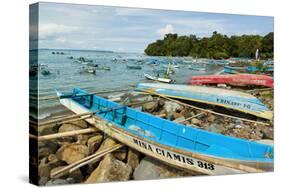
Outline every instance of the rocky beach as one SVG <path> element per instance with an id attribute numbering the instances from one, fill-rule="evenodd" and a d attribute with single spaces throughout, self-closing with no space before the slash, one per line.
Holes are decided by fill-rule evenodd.
<path id="1" fill-rule="evenodd" d="M 57 138 L 39 141 L 38 146 L 38 159 L 37 163 L 39 168 L 39 185 L 54 185 L 78 183 L 90 183 L 120 181 L 133 180 L 142 180 L 181 177 L 200 175 L 193 172 L 175 168 L 154 159 L 126 146 L 107 154 L 102 157 L 71 172 L 65 172 L 53 177 L 52 174 L 87 157 L 100 152 L 117 144 L 118 142 L 109 136 L 98 130 L 92 133 L 69 136 L 64 136 Z M 267 144 L 273 144 L 274 135 L 272 122 L 265 122 L 268 124 L 262 124 L 224 117 L 214 114 L 202 112 L 156 96 L 140 94 L 142 93 L 130 92 L 132 93 L 122 93 L 114 95 L 109 95 L 108 98 L 125 104 L 129 102 L 136 104 L 142 102 L 144 103 L 140 105 L 133 105 L 132 107 L 156 116 L 197 128 L 230 136 L 249 140 Z M 54 126 L 43 126 L 38 128 L 38 136 L 51 135 L 91 128 L 95 128 L 84 120 L 80 120 L 72 122 L 65 123 Z M 268 106 L 273 111 L 273 91 L 263 91 L 252 93 L 256 96 Z M 49 120 L 58 118 L 56 117 L 49 117 Z"/>

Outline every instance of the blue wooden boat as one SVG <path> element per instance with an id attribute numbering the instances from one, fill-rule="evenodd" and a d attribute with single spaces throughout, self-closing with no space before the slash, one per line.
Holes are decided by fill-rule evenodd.
<path id="1" fill-rule="evenodd" d="M 238 67 L 224 66 L 224 73 L 230 74 L 245 73 L 247 72 L 247 67 Z"/>
<path id="2" fill-rule="evenodd" d="M 76 88 L 70 93 L 56 93 L 60 98 L 61 104 L 77 114 L 88 113 L 93 113 L 93 116 L 87 119 L 88 122 L 102 131 L 109 136 L 134 149 L 164 162 L 174 167 L 185 169 L 199 173 L 213 175 L 252 172 L 273 171 L 273 156 L 274 148 L 271 146 L 245 140 L 222 135 L 194 128 L 163 119 L 108 100 L 93 94 L 88 94 L 80 89 Z"/>
<path id="3" fill-rule="evenodd" d="M 127 69 L 135 69 L 139 70 L 143 68 L 139 65 L 126 65 Z"/>
<path id="4" fill-rule="evenodd" d="M 273 67 L 265 67 L 264 69 L 253 66 L 248 66 L 247 69 L 248 72 L 254 72 L 258 71 L 267 72 L 273 72 Z"/>
<path id="5" fill-rule="evenodd" d="M 259 117 L 270 120 L 273 118 L 273 114 L 260 100 L 253 96 L 249 94 L 238 91 L 234 91 L 225 89 L 208 87 L 202 86 L 180 85 L 175 85 L 156 83 L 141 83 L 137 85 L 136 90 L 141 91 L 146 91 L 155 93 L 163 95 L 168 97 L 187 100 L 190 101 L 202 103 L 219 106 L 239 111 Z"/>

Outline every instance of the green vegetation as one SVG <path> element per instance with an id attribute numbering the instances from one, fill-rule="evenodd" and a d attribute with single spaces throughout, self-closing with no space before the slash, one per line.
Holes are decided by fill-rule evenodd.
<path id="1" fill-rule="evenodd" d="M 229 37 L 225 35 L 220 34 L 215 31 L 211 37 L 198 38 L 194 35 L 186 36 L 179 36 L 176 34 L 166 34 L 163 40 L 158 40 L 154 42 L 149 44 L 145 50 L 146 55 L 159 56 L 189 56 L 201 58 L 206 58 L 223 59 L 231 57 L 237 57 L 254 58 L 257 47 L 260 51 L 260 57 L 263 59 L 273 58 L 273 32 L 268 33 L 267 35 L 263 37 L 259 35 L 251 35 L 233 36 Z"/>

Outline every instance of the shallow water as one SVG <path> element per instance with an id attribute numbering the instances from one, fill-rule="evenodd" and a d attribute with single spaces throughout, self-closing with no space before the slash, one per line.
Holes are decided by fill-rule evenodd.
<path id="1" fill-rule="evenodd" d="M 38 50 L 38 64 L 46 64 L 51 73 L 52 74 L 44 76 L 39 71 L 38 76 L 30 77 L 30 85 L 36 85 L 36 81 L 38 78 L 39 92 L 39 96 L 51 96 L 55 95 L 55 90 L 70 92 L 74 87 L 78 87 L 90 92 L 107 90 L 111 90 L 127 88 L 141 82 L 150 82 L 144 78 L 144 73 L 154 74 L 155 70 L 163 69 L 163 65 L 168 64 L 168 62 L 177 62 L 181 67 L 175 70 L 175 74 L 172 75 L 172 79 L 176 81 L 177 84 L 185 84 L 188 79 L 193 75 L 214 74 L 222 70 L 222 66 L 212 65 L 207 65 L 207 71 L 199 71 L 189 70 L 188 66 L 192 63 L 192 59 L 187 59 L 175 57 L 174 58 L 158 57 L 152 57 L 136 53 L 126 53 L 104 52 L 90 51 L 68 50 Z M 58 100 L 47 100 L 39 102 L 39 119 L 45 118 L 54 113 L 60 113 L 66 110 L 60 104 Z M 68 59 L 69 56 L 76 58 L 82 57 L 93 60 L 93 64 L 98 64 L 99 67 L 103 66 L 107 66 L 111 68 L 111 71 L 101 70 L 97 70 L 96 75 L 85 73 L 81 74 L 80 72 L 81 68 L 86 66 L 74 61 L 76 59 Z M 138 60 L 143 60 L 142 70 L 127 69 L 126 65 L 136 64 Z M 31 52 L 30 59 L 31 63 L 36 63 L 36 52 Z M 153 66 L 146 64 L 153 60 L 157 60 L 161 64 L 157 66 Z M 64 55 L 51 53 L 54 51 L 64 52 Z M 30 89 L 30 93 L 33 94 L 38 91 Z M 115 64 L 112 59 L 118 59 Z M 126 59 L 125 63 L 121 63 L 123 59 Z"/>

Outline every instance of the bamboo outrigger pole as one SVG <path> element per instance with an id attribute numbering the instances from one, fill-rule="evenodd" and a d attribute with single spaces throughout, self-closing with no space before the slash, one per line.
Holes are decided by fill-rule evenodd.
<path id="1" fill-rule="evenodd" d="M 88 112 L 80 114 L 72 115 L 70 116 L 57 119 L 44 122 L 40 123 L 39 122 L 40 127 L 44 127 L 49 125 L 50 126 L 54 126 L 59 125 L 65 123 L 67 123 L 80 120 L 84 120 L 90 118 L 95 114 L 103 110 L 98 110 L 93 112 Z M 124 105 L 129 106 L 143 104 L 150 102 L 154 101 L 153 100 L 149 100 L 147 101 L 135 102 L 126 104 Z M 110 108 L 109 110 L 116 108 L 117 107 L 112 107 L 114 108 Z M 107 110 L 109 109 L 103 109 L 106 110 Z"/>
<path id="2" fill-rule="evenodd" d="M 112 90 L 108 90 L 96 92 L 92 92 L 87 95 L 97 94 L 101 94 L 108 93 L 117 92 L 128 91 L 132 89 L 133 88 L 124 88 L 126 89 Z M 42 97 L 30 96 L 30 99 L 37 100 L 49 100 L 58 99 L 58 96 L 48 96 Z"/>
<path id="3" fill-rule="evenodd" d="M 58 138 L 64 137 L 73 136 L 81 134 L 85 134 L 97 132 L 100 131 L 96 128 L 92 127 L 92 128 L 83 129 L 79 130 L 71 131 L 59 133 L 47 135 L 37 137 L 37 139 L 40 143 L 40 141 L 44 141 Z M 34 137 L 30 135 L 30 136 L 34 138 Z"/>

